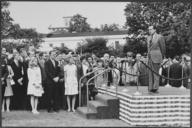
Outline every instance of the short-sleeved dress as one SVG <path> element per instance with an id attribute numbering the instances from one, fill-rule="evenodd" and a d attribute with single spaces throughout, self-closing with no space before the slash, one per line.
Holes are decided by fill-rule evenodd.
<path id="1" fill-rule="evenodd" d="M 6 85 L 4 96 L 7 97 L 13 96 L 13 92 L 11 82 L 11 78 L 7 78 L 6 80 L 7 86 Z M 15 74 L 13 72 L 13 71 L 11 67 L 12 66 L 8 66 L 8 71 L 10 76 Z"/>
<path id="2" fill-rule="evenodd" d="M 41 76 L 41 72 L 39 67 L 35 67 L 31 68 L 28 68 L 28 77 L 29 81 L 27 90 L 27 94 L 30 95 L 38 97 L 41 97 L 44 92 L 42 86 Z"/>
<path id="3" fill-rule="evenodd" d="M 65 95 L 74 95 L 78 94 L 78 88 L 77 73 L 77 69 L 76 65 L 73 64 L 71 65 L 68 64 L 64 66 L 65 78 Z"/>

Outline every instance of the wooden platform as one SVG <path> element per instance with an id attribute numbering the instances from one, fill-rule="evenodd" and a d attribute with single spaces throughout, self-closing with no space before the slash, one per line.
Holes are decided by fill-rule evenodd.
<path id="1" fill-rule="evenodd" d="M 181 89 L 172 87 L 170 88 L 160 87 L 159 92 L 158 94 L 152 94 L 152 95 L 148 93 L 148 88 L 146 87 L 139 87 L 139 91 L 143 94 L 141 95 L 133 95 L 136 91 L 136 87 L 130 86 L 123 87 L 119 86 L 118 88 L 117 95 L 120 101 L 120 108 L 119 119 L 120 119 L 126 122 L 130 125 L 132 126 L 137 125 L 145 125 L 170 126 L 174 125 L 185 126 L 189 126 L 190 122 L 190 90 L 188 89 Z M 101 86 L 100 88 L 99 86 L 99 92 L 105 94 L 111 95 L 112 96 L 116 96 L 116 92 L 114 87 L 110 88 L 105 86 Z"/>

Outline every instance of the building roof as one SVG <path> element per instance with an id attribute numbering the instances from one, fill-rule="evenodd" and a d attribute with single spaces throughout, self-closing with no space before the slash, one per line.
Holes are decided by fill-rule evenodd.
<path id="1" fill-rule="evenodd" d="M 76 33 L 67 33 L 69 32 L 65 33 L 67 32 L 55 33 L 51 33 L 44 35 L 45 37 L 50 38 L 66 37 L 72 37 L 87 36 L 96 36 L 111 35 L 126 35 L 127 33 L 127 31 L 125 30 L 121 31 L 117 31 L 103 32 L 90 32 Z"/>

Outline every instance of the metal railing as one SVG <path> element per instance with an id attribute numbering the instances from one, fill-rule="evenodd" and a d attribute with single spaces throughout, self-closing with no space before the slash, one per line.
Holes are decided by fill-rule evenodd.
<path id="1" fill-rule="evenodd" d="M 87 111 L 89 111 L 89 87 L 88 87 L 91 80 L 92 80 L 101 75 L 102 75 L 107 72 L 108 74 L 108 71 L 112 70 L 112 72 L 113 70 L 118 78 L 117 81 L 119 81 L 120 77 L 118 75 L 115 71 L 115 70 L 111 68 L 107 68 L 109 69 L 106 69 L 102 72 L 94 76 L 88 80 L 86 84 L 87 92 Z M 118 84 L 116 84 L 116 98 L 117 96 Z"/>
<path id="2" fill-rule="evenodd" d="M 81 88 L 82 86 L 81 81 L 86 77 L 96 72 L 97 71 L 102 70 L 106 70 L 103 68 L 98 68 L 98 69 L 88 73 L 81 77 L 79 81 L 79 108 L 81 105 Z"/>

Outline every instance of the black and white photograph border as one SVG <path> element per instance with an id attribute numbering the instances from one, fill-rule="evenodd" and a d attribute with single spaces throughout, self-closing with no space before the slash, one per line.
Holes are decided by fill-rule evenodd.
<path id="1" fill-rule="evenodd" d="M 192 81 L 192 6 L 192 2 L 187 0 L 123 0 L 95 1 L 91 0 L 69 1 L 65 0 L 49 1 L 44 0 L 38 1 L 1 1 L 1 46 L 0 72 L 1 80 L 0 85 L 1 99 L 1 126 L 4 127 L 157 127 L 192 127 Z"/>

